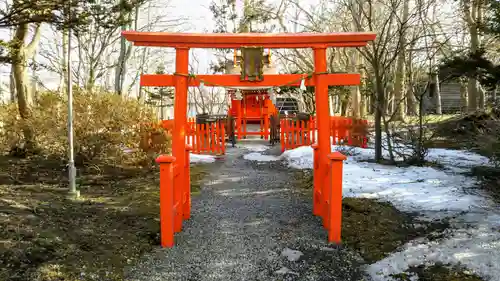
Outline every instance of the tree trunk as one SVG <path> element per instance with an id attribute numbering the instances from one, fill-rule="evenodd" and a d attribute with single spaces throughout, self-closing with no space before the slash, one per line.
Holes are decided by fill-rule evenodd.
<path id="1" fill-rule="evenodd" d="M 374 101 L 375 119 L 375 161 L 379 162 L 383 160 L 382 149 L 382 118 L 383 112 L 385 108 L 385 93 L 381 73 L 378 65 L 374 65 L 375 84 L 376 90 L 376 97 Z"/>
<path id="2" fill-rule="evenodd" d="M 415 80 L 414 82 L 415 77 L 413 67 L 413 52 L 410 50 L 408 53 L 407 69 L 406 73 L 407 73 L 409 83 L 408 83 L 406 91 L 407 91 L 407 112 L 408 114 L 413 116 L 417 116 L 418 110 L 418 103 L 415 88 Z M 412 44 L 408 47 L 411 49 L 415 46 Z"/>
<path id="3" fill-rule="evenodd" d="M 351 116 L 358 119 L 361 115 L 361 98 L 360 85 L 357 85 L 350 87 L 351 95 L 351 106 L 352 112 Z M 357 1 L 350 2 L 352 10 L 352 15 L 353 19 L 351 23 L 351 29 L 354 31 L 360 31 L 361 19 L 361 14 L 360 12 L 362 8 L 362 3 L 356 3 Z M 351 59 L 350 58 L 351 70 L 352 73 L 356 73 L 358 69 L 359 64 L 361 57 L 359 52 L 356 48 L 351 50 L 349 50 Z"/>
<path id="4" fill-rule="evenodd" d="M 406 72 L 405 63 L 406 53 L 405 49 L 407 44 L 406 39 L 406 32 L 408 24 L 407 24 L 409 13 L 409 0 L 404 0 L 403 5 L 402 18 L 402 22 L 400 26 L 401 31 L 398 49 L 399 52 L 396 64 L 396 73 L 394 87 L 394 112 L 393 116 L 394 120 L 400 121 L 404 120 L 405 114 L 405 90 L 404 79 L 406 76 Z"/>
<path id="5" fill-rule="evenodd" d="M 366 78 L 366 74 L 364 68 L 365 67 L 360 67 L 359 71 L 361 79 L 361 83 L 358 88 L 360 92 L 359 97 L 360 95 L 360 106 L 359 104 L 360 112 L 360 117 L 363 118 L 365 117 L 367 113 L 367 109 L 368 101 L 367 102 L 368 97 L 366 95 L 362 95 L 361 93 L 363 88 L 364 90 L 366 86 L 365 84 Z M 362 60 L 362 57 L 357 57 L 361 60 Z M 366 93 L 366 91 L 362 91 L 365 93 Z"/>
<path id="6" fill-rule="evenodd" d="M 486 105 L 485 100 L 485 92 L 480 84 L 478 82 L 478 89 L 477 87 L 478 93 L 478 101 L 479 105 L 478 105 L 480 109 L 484 109 Z"/>
<path id="7" fill-rule="evenodd" d="M 473 53 L 477 52 L 479 50 L 480 42 L 479 25 L 482 24 L 482 0 L 462 0 L 462 7 L 466 22 L 469 30 L 470 40 L 470 52 Z M 468 112 L 475 112 L 478 108 L 478 100 L 479 94 L 478 87 L 478 83 L 477 79 L 473 78 L 469 78 L 467 87 L 468 89 Z"/>
<path id="8" fill-rule="evenodd" d="M 468 98 L 468 89 L 466 79 L 461 78 L 460 81 L 460 92 L 461 108 L 461 112 L 463 113 L 467 113 L 468 109 L 468 103 L 469 99 Z"/>
<path id="9" fill-rule="evenodd" d="M 407 88 L 407 109 L 408 115 L 415 116 L 417 116 L 418 112 L 418 104 L 417 100 L 415 96 L 415 90 L 412 85 L 408 85 Z"/>
<path id="10" fill-rule="evenodd" d="M 17 99 L 16 84 L 14 74 L 14 64 L 11 65 L 11 70 L 9 78 L 10 78 L 10 100 L 11 102 L 15 102 Z"/>
<path id="11" fill-rule="evenodd" d="M 31 127 L 29 123 L 30 116 L 30 112 L 28 104 L 26 97 L 27 97 L 28 88 L 25 80 L 25 76 L 26 68 L 24 64 L 16 62 L 13 66 L 14 68 L 14 77 L 16 85 L 17 100 L 18 104 L 18 108 L 21 119 L 23 123 L 23 131 L 27 149 L 30 149 L 34 147 L 34 135 Z"/>
<path id="12" fill-rule="evenodd" d="M 66 92 L 67 87 L 68 75 L 68 70 L 67 55 L 68 37 L 68 33 L 67 29 L 64 29 L 62 33 L 62 56 L 61 60 L 62 70 L 62 74 L 60 78 L 60 84 L 59 88 L 62 93 Z"/>
<path id="13" fill-rule="evenodd" d="M 125 57 L 126 53 L 127 45 L 125 38 L 122 36 L 120 40 L 120 52 L 117 64 L 115 71 L 115 78 L 114 85 L 115 93 L 122 96 L 123 92 L 124 76 L 126 64 L 125 61 Z M 121 30 L 124 31 L 126 30 L 126 26 L 122 26 Z M 162 112 L 163 114 L 163 109 Z"/>
<path id="14" fill-rule="evenodd" d="M 492 102 L 493 106 L 496 106 L 497 104 L 497 99 L 498 91 L 500 90 L 500 86 L 498 85 L 499 84 L 495 85 L 495 87 L 492 92 Z"/>
<path id="15" fill-rule="evenodd" d="M 132 44 L 128 44 L 123 36 L 120 39 L 120 53 L 119 57 L 115 71 L 115 79 L 114 86 L 116 94 L 123 95 L 124 91 L 124 87 L 125 79 L 127 68 L 127 62 L 130 57 L 132 53 Z M 139 6 L 137 6 L 135 12 L 135 24 L 136 24 L 135 28 L 137 31 L 137 25 L 139 13 Z M 130 26 L 124 25 L 121 28 L 122 31 L 128 30 Z M 128 20 L 132 22 L 132 13 L 128 13 Z"/>
<path id="16" fill-rule="evenodd" d="M 358 85 L 354 86 L 351 86 L 351 108 L 352 112 L 351 116 L 355 118 L 359 118 L 360 116 L 360 101 L 361 99 L 360 86 Z M 355 49 L 351 50 L 351 70 L 352 74 L 357 72 L 357 67 L 359 60 L 359 51 Z"/>
<path id="17" fill-rule="evenodd" d="M 431 76 L 432 84 L 434 88 L 435 99 L 436 113 L 436 114 L 441 115 L 442 113 L 442 105 L 441 98 L 440 87 L 439 82 L 440 84 L 439 78 L 437 73 L 432 73 Z"/>
<path id="18" fill-rule="evenodd" d="M 341 99 L 339 94 L 337 92 L 335 95 L 334 93 L 334 97 L 333 95 L 335 105 L 334 114 L 339 114 L 341 111 Z"/>
<path id="19" fill-rule="evenodd" d="M 94 90 L 93 89 L 95 85 L 96 80 L 95 75 L 95 65 L 92 61 L 92 63 L 89 63 L 89 69 L 88 78 L 86 82 L 85 89 L 90 92 Z"/>
<path id="20" fill-rule="evenodd" d="M 29 58 L 32 57 L 40 39 L 41 31 L 39 24 L 36 28 L 35 33 L 31 41 L 28 45 L 24 43 L 28 34 L 29 28 L 29 24 L 22 24 L 17 27 L 13 39 L 14 46 L 15 49 L 11 51 L 13 77 L 15 84 L 18 107 L 19 112 L 22 122 L 23 132 L 25 140 L 25 148 L 31 150 L 35 147 L 34 134 L 30 124 L 30 112 L 27 98 L 29 94 L 29 91 L 27 83 L 27 63 Z"/>
<path id="21" fill-rule="evenodd" d="M 349 103 L 349 98 L 347 97 L 345 97 L 341 99 L 341 103 L 340 114 L 342 116 L 347 116 L 348 107 Z"/>
<path id="22" fill-rule="evenodd" d="M 334 95 L 330 93 L 329 94 L 329 104 L 330 116 L 334 116 L 335 114 L 335 104 Z M 311 112 L 310 112 L 311 114 L 313 113 Z"/>
<path id="23" fill-rule="evenodd" d="M 385 115 L 392 115 L 394 112 L 394 87 L 388 84 L 384 91 L 387 95 L 387 96 L 384 100 L 384 105 L 383 112 L 381 112 Z"/>
<path id="24" fill-rule="evenodd" d="M 468 99 L 468 112 L 473 112 L 477 110 L 478 108 L 478 82 L 477 80 L 473 78 L 469 78 L 468 81 L 467 87 Z"/>

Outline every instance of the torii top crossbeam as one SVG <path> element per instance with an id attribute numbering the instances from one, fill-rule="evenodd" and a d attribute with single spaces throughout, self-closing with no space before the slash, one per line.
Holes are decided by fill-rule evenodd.
<path id="1" fill-rule="evenodd" d="M 168 47 L 179 48 L 183 47 L 196 48 L 236 48 L 252 46 L 260 46 L 266 48 L 314 48 L 337 47 L 361 47 L 366 46 L 369 41 L 375 40 L 377 34 L 368 32 L 342 33 L 242 33 L 218 33 L 214 34 L 202 33 L 180 33 L 148 32 L 125 31 L 121 33 L 127 40 L 133 42 L 137 46 L 164 47 Z"/>

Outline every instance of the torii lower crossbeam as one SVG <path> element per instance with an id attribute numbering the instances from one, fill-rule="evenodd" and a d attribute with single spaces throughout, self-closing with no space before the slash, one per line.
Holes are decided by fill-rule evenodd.
<path id="1" fill-rule="evenodd" d="M 303 78 L 306 86 L 314 86 L 316 85 L 314 76 L 317 74 L 312 75 L 302 74 L 274 74 L 270 75 L 265 75 L 265 80 L 253 82 L 247 81 L 240 81 L 240 75 L 198 75 L 188 78 L 188 87 L 199 87 L 202 81 L 205 86 L 232 87 L 264 87 L 281 86 L 285 85 L 290 86 L 299 86 Z M 155 87 L 168 87 L 175 86 L 176 82 L 176 75 L 156 74 L 146 74 L 141 76 L 140 84 L 144 87 L 150 86 Z M 324 76 L 323 81 L 330 86 L 341 86 L 360 85 L 360 74 L 351 74 L 343 73 L 341 74 L 318 74 Z"/>

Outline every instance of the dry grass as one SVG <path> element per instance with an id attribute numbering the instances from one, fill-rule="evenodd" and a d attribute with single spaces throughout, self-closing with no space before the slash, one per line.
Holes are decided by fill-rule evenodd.
<path id="1" fill-rule="evenodd" d="M 119 168 L 102 168 L 88 167 L 80 170 L 83 176 L 79 177 L 78 182 L 82 197 L 76 201 L 67 198 L 65 171 L 60 164 L 4 158 L 0 162 L 0 244 L 0 280 L 10 281 L 95 280 L 123 280 L 123 268 L 133 263 L 140 256 L 159 244 L 159 207 L 158 172 L 154 170 Z M 193 186 L 198 186 L 203 175 L 202 168 L 193 168 L 192 173 Z"/>

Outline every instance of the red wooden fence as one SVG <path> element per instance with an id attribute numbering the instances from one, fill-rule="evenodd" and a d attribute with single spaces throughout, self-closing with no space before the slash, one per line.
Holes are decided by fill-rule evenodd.
<path id="1" fill-rule="evenodd" d="M 282 118 L 280 121 L 280 132 L 281 148 L 282 152 L 302 146 L 308 146 L 316 143 L 317 131 L 317 124 L 315 116 L 311 116 L 309 120 L 305 121 L 300 121 L 289 118 Z M 347 117 L 337 116 L 332 116 L 330 120 L 330 136 L 333 138 L 332 143 L 337 145 L 344 144 L 351 146 L 356 146 L 366 148 L 368 140 L 367 133 L 368 121 L 361 119 L 355 119 Z"/>
<path id="2" fill-rule="evenodd" d="M 217 122 L 202 124 L 196 124 L 196 120 L 193 118 L 189 118 L 187 122 L 186 139 L 186 143 L 192 147 L 192 152 L 196 154 L 224 154 L 226 145 L 225 144 L 225 128 L 223 120 Z M 168 131 L 173 131 L 174 125 L 174 120 L 163 120 L 162 123 L 164 129 Z"/>
<path id="3" fill-rule="evenodd" d="M 196 124 L 195 118 L 189 118 L 187 123 L 186 138 L 186 143 L 192 147 L 192 152 L 198 154 L 225 154 L 226 146 L 226 129 L 224 120 L 203 124 Z M 308 120 L 301 121 L 287 117 L 280 119 L 280 139 L 282 152 L 302 146 L 308 146 L 316 143 L 317 135 L 317 124 L 315 116 L 311 116 Z M 337 116 L 330 117 L 331 130 L 332 144 L 345 144 L 351 146 L 356 146 L 366 148 L 368 140 L 367 135 L 368 120 Z M 162 120 L 162 127 L 167 131 L 172 132 L 174 127 L 174 120 Z M 264 134 L 269 136 L 269 130 Z"/>

